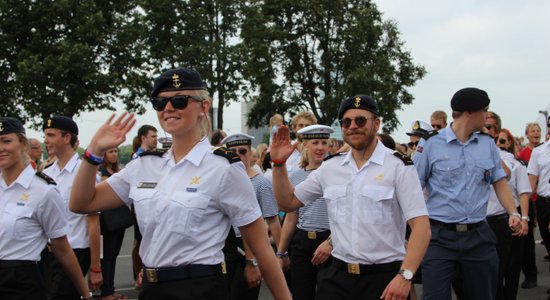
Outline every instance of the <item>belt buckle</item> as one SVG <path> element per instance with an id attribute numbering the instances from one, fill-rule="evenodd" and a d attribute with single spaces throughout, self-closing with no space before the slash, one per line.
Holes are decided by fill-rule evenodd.
<path id="1" fill-rule="evenodd" d="M 225 261 L 222 261 L 221 266 L 222 275 L 223 274 L 227 274 L 227 269 Z"/>
<path id="2" fill-rule="evenodd" d="M 145 269 L 147 281 L 151 283 L 157 283 L 158 281 L 157 273 L 155 269 Z"/>
<path id="3" fill-rule="evenodd" d="M 307 235 L 308 237 L 308 239 L 316 239 L 317 237 L 317 233 L 314 231 L 308 231 Z"/>
<path id="4" fill-rule="evenodd" d="M 468 231 L 468 225 L 466 224 L 457 224 L 456 227 L 456 231 L 459 232 L 464 232 Z"/>
<path id="5" fill-rule="evenodd" d="M 349 274 L 354 274 L 359 275 L 360 273 L 360 268 L 359 264 L 347 264 L 347 270 Z"/>

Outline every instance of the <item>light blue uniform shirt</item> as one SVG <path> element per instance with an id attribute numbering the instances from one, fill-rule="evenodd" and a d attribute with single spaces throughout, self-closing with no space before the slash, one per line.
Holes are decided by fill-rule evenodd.
<path id="1" fill-rule="evenodd" d="M 429 192 L 427 207 L 431 219 L 447 223 L 460 223 L 465 224 L 481 222 L 486 218 L 487 207 L 490 191 L 490 185 L 506 176 L 500 162 L 500 156 L 493 140 L 490 136 L 476 132 L 472 134 L 467 142 L 463 144 L 457 139 L 455 134 L 449 126 L 427 140 L 421 140 L 413 160 L 419 176 L 422 187 L 427 187 Z"/>

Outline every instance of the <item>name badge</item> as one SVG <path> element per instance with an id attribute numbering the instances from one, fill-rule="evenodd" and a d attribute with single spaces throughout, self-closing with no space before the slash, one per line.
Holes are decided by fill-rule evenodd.
<path id="1" fill-rule="evenodd" d="M 186 190 L 188 192 L 196 192 L 197 190 L 197 188 L 187 187 Z"/>
<path id="2" fill-rule="evenodd" d="M 137 188 L 148 189 L 154 189 L 156 187 L 157 183 L 155 182 L 140 182 L 139 184 L 138 182 Z"/>

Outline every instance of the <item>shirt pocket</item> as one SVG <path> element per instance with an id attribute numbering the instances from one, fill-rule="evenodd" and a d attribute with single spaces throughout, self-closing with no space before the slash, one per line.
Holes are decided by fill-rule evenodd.
<path id="1" fill-rule="evenodd" d="M 364 185 L 361 196 L 361 206 L 363 213 L 364 221 L 369 224 L 386 224 L 391 223 L 391 218 L 393 214 L 393 208 L 394 188 L 392 187 L 369 185 Z"/>
<path id="2" fill-rule="evenodd" d="M 134 209 L 136 216 L 137 221 L 141 232 L 144 232 L 145 230 L 150 224 L 151 219 L 154 215 L 153 198 L 156 191 L 155 189 L 140 189 L 136 188 L 131 190 L 129 194 L 129 198 L 133 200 Z"/>
<path id="3" fill-rule="evenodd" d="M 345 206 L 347 186 L 343 185 L 337 186 L 331 186 L 326 188 L 322 197 L 326 200 L 329 217 L 333 222 L 338 223 L 342 223 L 346 222 L 346 210 Z"/>
<path id="4" fill-rule="evenodd" d="M 464 170 L 461 167 L 458 161 L 451 161 L 445 160 L 447 161 L 442 161 L 435 163 L 433 167 L 435 173 L 440 176 L 435 176 L 439 181 L 440 185 L 446 187 L 452 187 L 456 185 L 457 181 L 461 179 Z"/>
<path id="5" fill-rule="evenodd" d="M 169 223 L 174 225 L 170 227 L 171 231 L 188 237 L 196 236 L 197 235 L 203 218 L 210 201 L 210 196 L 201 193 L 177 192 L 172 195 L 170 200 L 169 209 L 170 210 L 169 214 L 172 218 L 171 223 Z"/>
<path id="6" fill-rule="evenodd" d="M 494 165 L 493 161 L 489 160 L 479 160 L 475 161 L 475 166 L 473 172 L 473 178 L 477 184 L 482 185 L 488 185 L 492 184 L 493 178 L 494 173 L 493 175 L 495 165 Z"/>
<path id="7" fill-rule="evenodd" d="M 9 208 L 9 211 L 5 214 L 6 220 L 6 235 L 16 240 L 23 240 L 28 238 L 34 235 L 41 228 L 37 228 L 37 222 L 34 222 L 32 219 L 34 208 L 29 206 L 13 206 Z"/>

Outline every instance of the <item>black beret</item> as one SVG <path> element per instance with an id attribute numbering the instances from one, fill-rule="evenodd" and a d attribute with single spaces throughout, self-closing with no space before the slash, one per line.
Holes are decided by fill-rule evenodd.
<path id="1" fill-rule="evenodd" d="M 25 130 L 22 124 L 18 119 L 9 117 L 0 117 L 0 135 L 3 135 L 11 133 L 21 133 L 25 134 Z"/>
<path id="2" fill-rule="evenodd" d="M 57 129 L 72 133 L 76 135 L 78 135 L 79 130 L 77 125 L 71 118 L 64 116 L 55 116 L 46 120 L 43 125 L 43 130 L 50 128 Z"/>
<path id="3" fill-rule="evenodd" d="M 342 119 L 345 112 L 349 109 L 361 109 L 369 111 L 378 116 L 378 108 L 376 103 L 370 96 L 364 95 L 357 95 L 346 99 L 341 102 L 338 113 L 338 119 Z"/>
<path id="4" fill-rule="evenodd" d="M 454 94 L 451 100 L 451 107 L 453 111 L 477 111 L 482 109 L 488 106 L 490 102 L 488 95 L 485 91 L 475 88 L 471 87 L 469 88 L 465 88 L 458 91 Z"/>
<path id="5" fill-rule="evenodd" d="M 154 83 L 151 95 L 151 97 L 156 97 L 160 92 L 167 91 L 192 90 L 206 90 L 206 87 L 202 79 L 200 74 L 196 71 L 189 68 L 178 68 L 169 70 L 163 73 L 158 77 L 154 79 Z"/>

